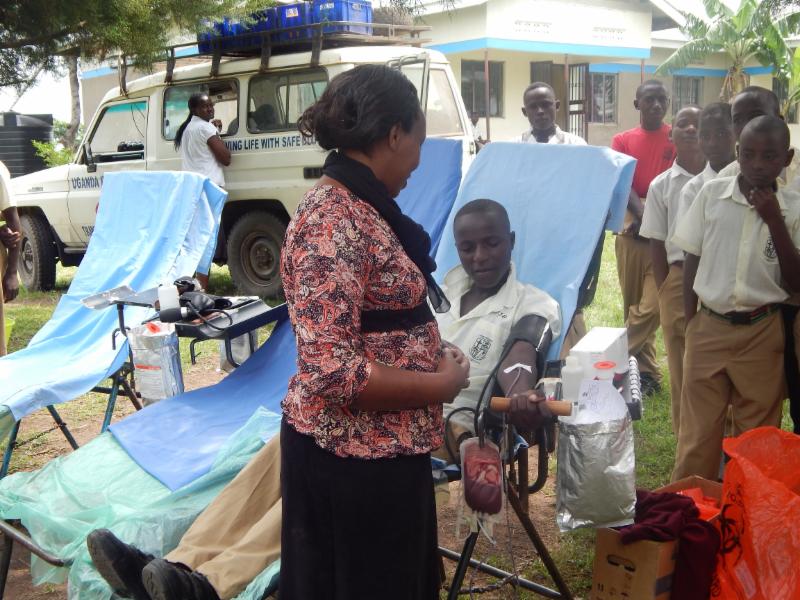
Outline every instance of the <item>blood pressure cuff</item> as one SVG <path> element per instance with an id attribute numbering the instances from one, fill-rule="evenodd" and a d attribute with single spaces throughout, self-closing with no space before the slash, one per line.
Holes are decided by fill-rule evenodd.
<path id="1" fill-rule="evenodd" d="M 522 318 L 513 326 L 505 343 L 500 357 L 485 385 L 480 396 L 479 408 L 487 407 L 492 396 L 503 394 L 497 381 L 497 375 L 500 368 L 515 343 L 519 341 L 529 342 L 536 349 L 536 364 L 530 366 L 536 369 L 535 373 L 537 381 L 542 375 L 546 357 L 553 339 L 552 331 L 546 318 L 532 314 Z M 487 428 L 501 425 L 502 421 L 500 416 L 487 409 L 485 413 L 485 424 Z"/>

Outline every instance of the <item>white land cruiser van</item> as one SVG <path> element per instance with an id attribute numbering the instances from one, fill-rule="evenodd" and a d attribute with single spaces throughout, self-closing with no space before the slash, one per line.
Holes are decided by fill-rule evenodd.
<path id="1" fill-rule="evenodd" d="M 307 188 L 320 176 L 324 154 L 318 146 L 301 138 L 295 125 L 303 110 L 318 98 L 332 77 L 361 63 L 386 63 L 401 69 L 416 85 L 426 110 L 428 135 L 463 139 L 465 168 L 475 151 L 470 124 L 456 81 L 446 58 L 439 52 L 406 45 L 359 45 L 296 53 L 271 56 L 265 70 L 259 58 L 231 58 L 175 69 L 170 79 L 162 72 L 130 82 L 124 95 L 119 88 L 109 90 L 87 128 L 85 138 L 72 163 L 12 179 L 24 235 L 18 273 L 27 289 L 49 289 L 54 285 L 56 261 L 68 266 L 79 264 L 93 230 L 104 173 L 126 170 L 181 170 L 181 161 L 173 145 L 176 130 L 188 114 L 187 101 L 192 92 L 207 92 L 215 104 L 215 117 L 223 122 L 221 137 L 232 152 L 231 166 L 224 168 L 228 197 L 221 220 L 227 259 L 234 282 L 243 293 L 272 296 L 280 293 L 279 254 L 286 226 Z"/>

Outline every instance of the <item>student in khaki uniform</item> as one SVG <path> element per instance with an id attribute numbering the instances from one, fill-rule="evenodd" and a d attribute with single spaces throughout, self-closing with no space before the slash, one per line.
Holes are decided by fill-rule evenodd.
<path id="1" fill-rule="evenodd" d="M 659 324 L 657 287 L 653 276 L 649 245 L 639 234 L 646 196 L 650 184 L 655 177 L 670 168 L 675 158 L 675 151 L 669 133 L 671 127 L 663 122 L 669 103 L 669 95 L 663 83 L 657 80 L 647 80 L 636 89 L 635 108 L 640 111 L 640 126 L 616 135 L 612 140 L 611 148 L 637 159 L 623 231 L 616 238 L 615 246 L 618 273 L 623 300 L 623 312 L 627 329 L 629 350 L 639 363 L 643 395 L 648 395 L 660 389 L 660 373 L 656 358 L 655 337 Z"/>
<path id="2" fill-rule="evenodd" d="M 794 426 L 794 432 L 800 435 L 800 341 L 793 331 L 793 325 L 797 318 L 800 294 L 794 294 L 781 305 L 786 341 L 784 356 L 784 365 L 788 395 L 790 402 L 790 412 Z M 746 88 L 735 97 L 731 107 L 734 134 L 737 140 L 745 126 L 750 120 L 759 116 L 767 116 L 780 117 L 780 102 L 773 91 L 757 86 L 751 86 Z M 777 179 L 778 185 L 795 192 L 800 192 L 800 152 L 795 148 L 791 163 L 781 172 Z M 718 177 L 733 176 L 740 174 L 739 163 L 734 161 L 718 172 Z"/>
<path id="3" fill-rule="evenodd" d="M 21 229 L 16 207 L 11 192 L 9 172 L 4 164 L 0 161 L 0 221 L 4 222 L 0 227 L 0 356 L 4 356 L 7 351 L 5 337 L 5 322 L 3 306 L 4 302 L 9 302 L 15 299 L 18 293 L 17 267 L 21 237 Z"/>
<path id="4" fill-rule="evenodd" d="M 682 190 L 675 219 L 676 224 L 687 211 L 705 183 L 717 177 L 722 170 L 736 160 L 735 149 L 736 139 L 732 123 L 731 105 L 723 102 L 716 102 L 705 106 L 702 111 L 700 118 L 699 138 L 701 150 L 708 161 L 703 171 L 690 180 Z"/>
<path id="5" fill-rule="evenodd" d="M 725 419 L 730 404 L 735 435 L 761 425 L 779 425 L 784 382 L 782 361 L 784 341 L 782 320 L 777 306 L 800 286 L 800 194 L 777 187 L 776 177 L 792 160 L 787 125 L 777 117 L 756 117 L 744 128 L 739 143 L 740 176 L 715 179 L 705 185 L 677 227 L 672 241 L 686 252 L 684 279 L 685 308 L 687 324 L 683 390 L 676 461 L 672 480 L 695 474 L 712 480 L 718 476 Z"/>
<path id="6" fill-rule="evenodd" d="M 510 258 L 514 240 L 505 208 L 490 200 L 478 200 L 469 203 L 460 210 L 454 222 L 456 240 L 462 265 L 452 270 L 445 279 L 452 304 L 449 313 L 437 314 L 443 338 L 458 345 L 468 355 L 472 368 L 469 386 L 454 404 L 473 408 L 485 382 L 514 326 L 528 319 L 528 324 L 554 338 L 560 332 L 560 311 L 557 303 L 546 293 L 516 280 Z M 194 594 L 181 600 L 214 600 L 234 598 L 264 569 L 280 556 L 282 507 L 280 491 L 280 441 L 277 435 L 266 444 L 198 517 L 181 539 L 178 547 L 164 557 L 169 562 L 183 567 L 181 574 L 186 581 L 178 589 L 193 588 Z M 155 557 L 119 540 L 109 530 L 97 530 L 88 535 L 87 544 L 95 566 L 119 596 L 150 600 L 141 582 L 142 571 Z M 520 362 L 534 366 L 531 372 L 499 374 L 499 384 L 512 399 L 510 418 L 523 429 L 535 429 L 549 414 L 541 396 L 530 389 L 537 379 L 535 349 L 530 343 L 519 340 L 513 346 L 504 364 L 513 365 Z"/>
<path id="7" fill-rule="evenodd" d="M 701 108 L 688 105 L 680 110 L 673 121 L 671 136 L 677 150 L 677 158 L 670 169 L 657 176 L 650 185 L 639 235 L 649 239 L 655 281 L 658 289 L 659 314 L 667 353 L 670 378 L 673 431 L 678 434 L 684 348 L 683 267 L 683 251 L 672 243 L 671 239 L 675 226 L 675 219 L 681 193 L 685 185 L 704 168 L 705 160 L 699 144 L 698 131 Z"/>

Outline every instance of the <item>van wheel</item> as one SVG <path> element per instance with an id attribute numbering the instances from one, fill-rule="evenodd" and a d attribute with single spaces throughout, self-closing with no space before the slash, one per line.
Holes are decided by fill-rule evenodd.
<path id="1" fill-rule="evenodd" d="M 241 216 L 234 224 L 229 233 L 227 243 L 228 264 L 233 281 L 240 292 L 247 295 L 255 295 L 266 298 L 280 298 L 283 293 L 280 276 L 280 253 L 286 229 L 286 225 L 276 216 L 266 211 L 251 211 Z"/>
<path id="2" fill-rule="evenodd" d="M 22 284 L 28 291 L 48 291 L 54 288 L 56 276 L 56 248 L 53 236 L 47 221 L 39 215 L 20 215 L 22 237 L 18 265 L 18 273 Z"/>

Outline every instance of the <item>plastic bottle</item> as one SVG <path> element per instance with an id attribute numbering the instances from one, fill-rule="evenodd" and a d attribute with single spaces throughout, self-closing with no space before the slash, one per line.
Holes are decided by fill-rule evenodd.
<path id="1" fill-rule="evenodd" d="M 158 289 L 158 297 L 160 310 L 179 308 L 179 297 L 177 287 L 170 283 L 166 284 L 162 284 Z"/>
<path id="2" fill-rule="evenodd" d="M 584 373 L 577 356 L 569 355 L 566 357 L 565 366 L 561 369 L 562 389 L 562 395 L 563 399 L 573 403 L 573 418 L 577 412 L 581 384 L 584 377 Z"/>

